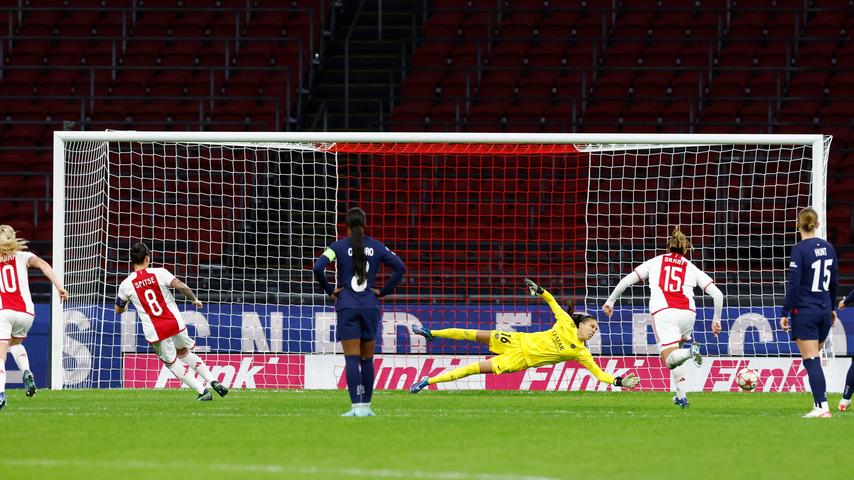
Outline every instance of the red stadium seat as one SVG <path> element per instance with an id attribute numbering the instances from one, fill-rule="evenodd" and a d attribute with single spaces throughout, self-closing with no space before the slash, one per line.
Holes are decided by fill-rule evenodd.
<path id="1" fill-rule="evenodd" d="M 616 22 L 613 27 L 610 37 L 615 40 L 634 41 L 640 44 L 648 35 L 652 31 L 653 21 L 655 17 L 655 13 L 641 10 L 624 14 L 617 18 Z"/>
<path id="2" fill-rule="evenodd" d="M 634 93 L 633 94 L 634 98 L 665 97 L 670 93 L 670 85 L 673 75 L 670 71 L 665 71 L 651 70 L 643 73 L 635 77 L 632 88 Z"/>
<path id="3" fill-rule="evenodd" d="M 625 42 L 612 44 L 604 53 L 603 60 L 603 65 L 607 67 L 620 67 L 631 68 L 636 67 L 643 61 L 640 61 L 643 48 L 643 43 L 635 41 L 633 42 Z"/>
<path id="4" fill-rule="evenodd" d="M 552 11 L 546 16 L 542 18 L 537 26 L 538 35 L 541 39 L 553 41 L 570 38 L 572 26 L 576 23 L 579 13 L 576 11 Z"/>
<path id="5" fill-rule="evenodd" d="M 723 20 L 720 10 L 717 11 L 712 10 L 704 11 L 696 15 L 692 18 L 691 23 L 687 31 L 689 37 L 693 40 L 698 40 L 709 39 L 707 40 L 717 39 L 723 32 L 722 24 Z"/>
<path id="6" fill-rule="evenodd" d="M 520 79 L 518 86 L 518 99 L 523 102 L 532 101 L 541 101 L 550 99 L 552 97 L 554 80 L 556 76 L 556 72 L 542 71 L 544 72 L 529 72 L 529 75 Z"/>
<path id="7" fill-rule="evenodd" d="M 775 97 L 782 94 L 785 81 L 785 76 L 780 72 L 773 72 L 760 72 L 754 75 L 749 83 L 750 96 L 757 97 Z"/>
<path id="8" fill-rule="evenodd" d="M 476 86 L 476 76 L 473 72 L 457 71 L 444 78 L 440 86 L 439 96 L 443 98 L 474 96 Z"/>
<path id="9" fill-rule="evenodd" d="M 486 64 L 490 67 L 521 68 L 530 46 L 528 40 L 521 41 L 523 42 L 504 41 L 493 47 L 487 59 Z"/>
<path id="10" fill-rule="evenodd" d="M 814 13 L 807 18 L 806 24 L 804 32 L 804 37 L 809 38 L 817 38 L 838 37 L 842 28 L 845 23 L 847 16 L 843 11 L 821 11 Z"/>
<path id="11" fill-rule="evenodd" d="M 691 20 L 693 15 L 690 11 L 664 11 L 660 12 L 660 16 L 654 20 L 652 27 L 653 39 L 657 41 L 662 41 L 666 43 L 675 43 L 676 40 L 682 40 L 691 24 Z"/>
<path id="12" fill-rule="evenodd" d="M 9 57 L 8 64 L 14 66 L 39 66 L 44 63 L 46 53 L 49 48 L 49 42 L 42 40 L 37 40 L 29 39 L 26 41 L 20 41 L 15 44 L 8 53 Z"/>
<path id="13" fill-rule="evenodd" d="M 750 68 L 754 66 L 757 61 L 756 54 L 758 43 L 753 41 L 739 41 L 737 42 L 729 42 L 721 51 L 717 59 L 717 65 L 720 67 L 731 68 L 735 67 L 746 68 Z"/>
<path id="14" fill-rule="evenodd" d="M 412 66 L 417 69 L 430 68 L 443 68 L 448 67 L 451 50 L 454 44 L 444 43 L 426 43 L 417 48 L 414 53 L 412 59 Z"/>
<path id="15" fill-rule="evenodd" d="M 808 41 L 799 47 L 795 61 L 795 65 L 799 68 L 830 68 L 834 65 L 832 63 L 833 53 L 836 47 L 836 41 Z"/>
<path id="16" fill-rule="evenodd" d="M 488 46 L 486 42 L 469 42 L 454 47 L 450 55 L 450 65 L 453 67 L 477 67 L 484 64 L 488 53 Z"/>
<path id="17" fill-rule="evenodd" d="M 727 32 L 727 38 L 731 40 L 744 40 L 757 38 L 757 34 L 761 34 L 765 28 L 770 16 L 770 12 L 766 11 L 760 11 L 742 10 L 736 9 L 735 14 L 731 20 Z"/>
<path id="18" fill-rule="evenodd" d="M 48 10 L 42 10 L 28 11 L 23 17 L 17 32 L 17 36 L 22 37 L 46 37 L 53 36 L 56 24 L 62 14 L 59 10 L 52 9 Z"/>
<path id="19" fill-rule="evenodd" d="M 593 87 L 594 94 L 598 97 L 615 97 L 628 96 L 629 92 L 629 88 L 634 77 L 631 72 L 614 71 L 601 74 L 597 79 Z"/>
<path id="20" fill-rule="evenodd" d="M 401 88 L 401 93 L 404 98 L 410 98 L 417 97 L 421 98 L 428 97 L 435 97 L 437 94 L 437 89 L 444 75 L 442 71 L 415 71 L 406 77 Z"/>
<path id="21" fill-rule="evenodd" d="M 679 61 L 681 49 L 681 43 L 670 41 L 656 41 L 660 37 L 655 37 L 656 40 L 646 46 L 641 55 L 643 67 L 673 67 L 679 65 Z"/>
<path id="22" fill-rule="evenodd" d="M 566 65 L 565 54 L 567 46 L 561 42 L 549 42 L 532 46 L 528 53 L 528 61 L 527 65 L 529 69 L 555 69 Z"/>
<path id="23" fill-rule="evenodd" d="M 510 14 L 508 17 L 502 18 L 499 28 L 499 36 L 501 40 L 516 39 L 527 41 L 533 36 L 534 29 L 541 17 L 540 12 L 532 11 L 518 11 Z"/>
<path id="24" fill-rule="evenodd" d="M 168 71 L 160 73 L 152 78 L 149 88 L 149 94 L 153 97 L 178 97 L 184 95 L 184 88 L 188 75 L 187 71 Z"/>
<path id="25" fill-rule="evenodd" d="M 750 71 L 745 70 L 743 71 L 724 71 L 712 80 L 710 87 L 710 97 L 741 97 L 745 95 L 746 91 L 751 75 Z"/>
<path id="26" fill-rule="evenodd" d="M 824 96 L 825 88 L 829 76 L 829 72 L 817 71 L 812 72 L 808 71 L 804 72 L 799 72 L 790 82 L 787 89 L 787 97 L 820 97 Z"/>
<path id="27" fill-rule="evenodd" d="M 499 71 L 489 71 L 484 77 L 478 87 L 478 98 L 491 98 L 506 101 L 513 97 L 515 91 L 515 87 L 519 74 L 515 71 L 497 70 Z"/>

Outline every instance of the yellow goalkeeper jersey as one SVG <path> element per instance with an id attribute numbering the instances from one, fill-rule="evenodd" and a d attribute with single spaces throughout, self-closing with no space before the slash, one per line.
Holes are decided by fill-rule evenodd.
<path id="1" fill-rule="evenodd" d="M 544 290 L 541 296 L 549 305 L 556 318 L 554 326 L 549 330 L 533 333 L 523 334 L 521 340 L 521 348 L 530 367 L 534 367 L 546 364 L 554 364 L 563 361 L 576 361 L 595 375 L 598 380 L 612 385 L 615 380 L 614 376 L 603 371 L 596 363 L 591 353 L 583 342 L 578 337 L 578 331 L 574 322 L 568 313 L 564 311 L 549 292 Z"/>

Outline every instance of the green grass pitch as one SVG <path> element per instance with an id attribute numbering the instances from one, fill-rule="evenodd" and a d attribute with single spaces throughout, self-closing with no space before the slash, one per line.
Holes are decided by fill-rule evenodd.
<path id="1" fill-rule="evenodd" d="M 344 391 L 233 391 L 228 397 L 205 403 L 196 402 L 190 391 L 41 391 L 30 400 L 19 390 L 12 390 L 7 408 L 0 412 L 1 479 L 221 479 L 230 478 L 358 479 L 531 480 L 560 479 L 727 479 L 842 478 L 849 475 L 854 462 L 850 453 L 854 439 L 854 412 L 836 413 L 832 419 L 800 419 L 812 404 L 809 394 L 709 393 L 689 395 L 692 406 L 683 411 L 672 404 L 668 393 L 423 392 L 415 396 L 405 392 L 376 391 L 373 403 L 377 418 L 341 418 L 349 403 Z M 839 395 L 829 398 L 834 409 Z"/>

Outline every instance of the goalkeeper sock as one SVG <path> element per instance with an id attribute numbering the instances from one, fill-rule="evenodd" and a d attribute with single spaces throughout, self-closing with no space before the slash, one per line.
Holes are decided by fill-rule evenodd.
<path id="1" fill-rule="evenodd" d="M 9 347 L 9 351 L 18 367 L 22 372 L 30 369 L 29 358 L 28 360 L 27 352 L 23 344 L 18 344 Z"/>
<path id="2" fill-rule="evenodd" d="M 809 382 L 816 407 L 827 401 L 826 394 L 826 380 L 821 365 L 821 361 L 819 357 L 812 357 L 803 360 L 803 367 L 807 370 Z"/>
<path id="3" fill-rule="evenodd" d="M 847 373 L 846 384 L 843 393 L 843 398 L 846 400 L 851 400 L 852 396 L 854 393 L 854 358 L 852 358 L 852 362 Z"/>
<path id="4" fill-rule="evenodd" d="M 690 349 L 686 348 L 683 348 L 672 351 L 667 358 L 666 363 L 669 369 L 674 369 L 681 365 L 685 362 L 692 357 Z"/>
<path id="5" fill-rule="evenodd" d="M 428 379 L 428 385 L 430 385 L 457 380 L 472 375 L 480 373 L 479 363 L 471 363 L 473 364 L 466 365 L 453 370 Z M 454 330 L 453 328 L 448 330 Z M 475 332 L 472 329 L 471 332 Z"/>
<path id="6" fill-rule="evenodd" d="M 458 340 L 465 340 L 476 341 L 476 334 L 477 330 L 450 328 L 449 329 L 435 330 L 431 330 L 431 334 L 435 337 L 440 338 L 444 338 Z"/>
<path id="7" fill-rule="evenodd" d="M 189 367 L 209 384 L 215 379 L 207 366 L 201 358 L 193 352 L 189 352 L 186 356 L 180 358 L 180 360 L 187 364 Z"/>
<path id="8" fill-rule="evenodd" d="M 361 403 L 361 395 L 364 389 L 361 383 L 360 361 L 361 359 L 359 355 L 345 355 L 345 373 L 348 389 L 352 404 L 356 405 Z"/>
<path id="9" fill-rule="evenodd" d="M 202 385 L 193 375 L 188 375 L 185 371 L 183 362 L 176 361 L 171 364 L 167 365 L 167 367 L 173 374 L 173 375 L 183 383 L 200 394 L 204 393 L 206 389 Z"/>
<path id="10" fill-rule="evenodd" d="M 361 401 L 369 406 L 371 402 L 375 376 L 373 358 L 360 358 L 361 383 L 363 390 Z"/>
<path id="11" fill-rule="evenodd" d="M 670 370 L 673 388 L 675 389 L 677 398 L 681 399 L 686 397 L 687 385 L 687 374 L 689 370 L 689 365 L 682 364 Z"/>

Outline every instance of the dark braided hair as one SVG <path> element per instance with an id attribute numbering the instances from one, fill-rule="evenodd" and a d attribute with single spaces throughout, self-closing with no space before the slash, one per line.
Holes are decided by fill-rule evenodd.
<path id="1" fill-rule="evenodd" d="M 366 218 L 365 212 L 361 208 L 355 207 L 348 210 L 345 219 L 346 226 L 350 229 L 354 264 L 354 268 L 359 285 L 365 283 L 366 279 L 366 269 L 367 259 L 364 250 L 364 230 Z"/>

